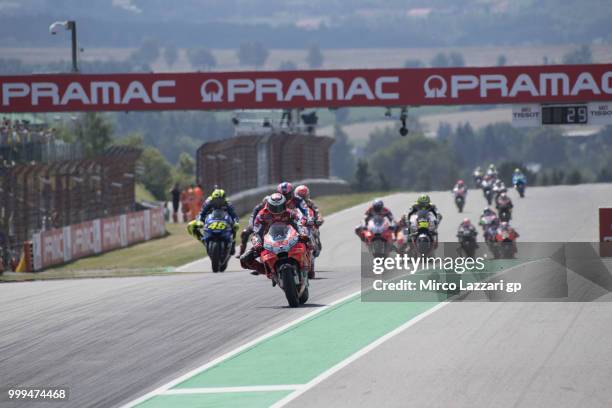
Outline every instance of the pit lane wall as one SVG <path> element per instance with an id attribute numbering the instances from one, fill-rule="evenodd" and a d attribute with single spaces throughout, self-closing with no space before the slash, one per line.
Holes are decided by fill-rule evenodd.
<path id="1" fill-rule="evenodd" d="M 32 264 L 30 270 L 37 271 L 84 257 L 102 253 L 165 235 L 165 221 L 162 207 L 147 210 L 92 220 L 59 228 L 39 232 L 34 234 L 32 238 Z"/>
<path id="2" fill-rule="evenodd" d="M 307 185 L 310 189 L 311 195 L 315 200 L 318 197 L 326 195 L 345 194 L 350 192 L 350 187 L 348 183 L 341 179 L 332 178 L 328 179 L 316 179 L 290 180 L 294 187 L 303 184 Z M 276 191 L 277 184 L 270 184 L 263 186 L 243 191 L 229 196 L 229 199 L 233 204 L 237 214 L 243 214 L 250 213 L 255 205 L 261 202 L 263 197 Z"/>

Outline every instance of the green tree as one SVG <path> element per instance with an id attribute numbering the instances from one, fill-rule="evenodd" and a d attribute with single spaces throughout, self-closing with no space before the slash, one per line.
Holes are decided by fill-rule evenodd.
<path id="1" fill-rule="evenodd" d="M 160 54 L 160 49 L 159 44 L 156 39 L 149 38 L 145 39 L 139 48 L 131 54 L 131 58 L 134 62 L 149 65 L 155 62 L 158 58 Z"/>
<path id="2" fill-rule="evenodd" d="M 445 53 L 439 52 L 432 59 L 430 63 L 431 67 L 448 67 L 450 63 L 448 56 Z"/>
<path id="3" fill-rule="evenodd" d="M 352 177 L 355 167 L 355 158 L 352 151 L 353 147 L 349 141 L 347 135 L 342 130 L 340 126 L 336 125 L 334 129 L 334 144 L 332 145 L 330 154 L 331 158 L 331 171 L 332 175 L 348 181 Z"/>
<path id="4" fill-rule="evenodd" d="M 424 63 L 420 60 L 416 59 L 406 59 L 403 66 L 406 68 L 419 68 L 424 67 Z"/>
<path id="5" fill-rule="evenodd" d="M 582 173 L 578 169 L 574 169 L 568 173 L 565 179 L 565 184 L 574 185 L 576 185 L 582 183 L 583 177 Z"/>
<path id="6" fill-rule="evenodd" d="M 168 44 L 164 49 L 164 59 L 166 63 L 169 67 L 171 67 L 177 62 L 178 58 L 178 49 L 176 45 L 174 44 Z"/>
<path id="7" fill-rule="evenodd" d="M 587 45 L 583 45 L 569 52 L 564 55 L 562 60 L 564 64 L 589 64 L 593 62 L 591 48 Z"/>
<path id="8" fill-rule="evenodd" d="M 137 176 L 137 181 L 142 182 L 147 189 L 159 200 L 165 200 L 167 192 L 172 184 L 173 180 L 172 167 L 156 148 L 150 146 L 145 148 L 139 160 L 139 164 L 142 165 L 143 170 L 142 174 Z"/>
<path id="9" fill-rule="evenodd" d="M 200 69 L 208 70 L 215 67 L 217 63 L 215 58 L 211 51 L 202 47 L 197 49 L 192 49 L 188 51 L 187 55 L 191 65 L 195 68 Z"/>
<path id="10" fill-rule="evenodd" d="M 290 71 L 297 70 L 298 68 L 296 64 L 293 61 L 287 60 L 280 62 L 278 69 L 282 71 Z"/>
<path id="11" fill-rule="evenodd" d="M 95 112 L 87 112 L 80 115 L 75 124 L 75 141 L 81 144 L 84 152 L 87 156 L 92 156 L 100 154 L 110 146 L 113 140 L 113 128 L 111 123 L 105 118 L 103 114 Z"/>
<path id="12" fill-rule="evenodd" d="M 355 173 L 354 186 L 354 190 L 362 192 L 371 190 L 372 186 L 371 174 L 369 168 L 368 162 L 364 159 L 359 159 L 357 163 L 357 167 Z"/>
<path id="13" fill-rule="evenodd" d="M 465 66 L 465 61 L 463 55 L 458 52 L 454 51 L 449 53 L 449 57 L 448 58 L 449 62 L 449 66 L 454 67 L 461 67 Z"/>
<path id="14" fill-rule="evenodd" d="M 319 44 L 312 44 L 309 48 L 307 53 L 306 60 L 307 63 L 310 68 L 319 68 L 322 66 L 324 58 L 322 53 L 318 45 Z"/>
<path id="15" fill-rule="evenodd" d="M 195 175 L 195 161 L 190 154 L 186 153 L 181 153 L 179 160 L 177 164 L 177 170 L 182 173 L 188 175 Z"/>
<path id="16" fill-rule="evenodd" d="M 253 65 L 256 69 L 264 65 L 269 55 L 269 51 L 264 45 L 257 41 L 253 42 L 248 42 L 240 44 L 237 54 L 241 66 L 246 66 Z"/>

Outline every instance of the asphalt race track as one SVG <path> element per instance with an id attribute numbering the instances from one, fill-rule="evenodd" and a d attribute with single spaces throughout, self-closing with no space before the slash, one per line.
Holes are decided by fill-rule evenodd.
<path id="1" fill-rule="evenodd" d="M 360 241 L 353 235 L 353 227 L 361 221 L 364 205 L 329 216 L 322 230 L 323 252 L 317 263 L 318 279 L 311 283 L 311 297 L 305 308 L 287 309 L 283 293 L 264 278 L 251 276 L 234 261 L 225 273 L 179 273 L 175 276 L 44 281 L 0 285 L 0 384 L 22 386 L 69 386 L 70 398 L 62 407 L 106 407 L 123 405 L 262 334 L 360 289 Z M 413 406 L 452 407 L 569 406 L 612 406 L 612 346 L 612 308 L 605 294 L 592 303 L 483 303 L 453 302 L 436 311 L 318 383 L 285 400 L 294 407 Z M 525 200 L 510 192 L 515 205 L 513 224 L 524 241 L 597 241 L 597 207 L 612 204 L 610 184 L 529 188 Z M 464 214 L 457 214 L 450 192 L 434 192 L 431 197 L 445 216 L 440 228 L 441 240 L 453 240 L 458 223 L 466 216 L 475 222 L 486 203 L 480 191 L 470 191 Z M 397 216 L 415 200 L 417 194 L 398 194 L 384 199 Z M 206 259 L 183 268 L 187 272 L 208 272 L 211 266 Z M 576 300 L 590 291 L 588 283 L 577 282 Z M 28 406 L 6 401 L 4 388 L 0 401 L 2 407 Z M 55 403 L 36 402 L 36 407 L 59 406 Z"/>

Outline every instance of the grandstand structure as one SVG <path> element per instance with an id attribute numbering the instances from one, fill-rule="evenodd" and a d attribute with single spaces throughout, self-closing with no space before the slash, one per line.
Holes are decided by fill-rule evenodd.
<path id="1" fill-rule="evenodd" d="M 136 148 L 125 146 L 115 146 L 94 157 L 84 157 L 78 144 L 67 144 L 55 139 L 44 127 L 33 130 L 37 136 L 46 135 L 37 139 L 25 127 L 20 126 L 20 138 L 9 143 L 6 136 L 0 145 L 1 158 L 0 163 L 0 257 L 5 269 L 9 269 L 9 264 L 20 257 L 24 242 L 30 240 L 34 233 L 112 215 L 121 214 L 135 210 L 135 164 L 141 152 Z"/>
<path id="2" fill-rule="evenodd" d="M 205 143 L 198 149 L 196 156 L 196 179 L 206 192 L 217 186 L 222 186 L 228 194 L 232 194 L 286 180 L 292 181 L 307 179 L 328 179 L 330 175 L 330 148 L 334 141 L 331 137 L 315 135 L 314 125 L 287 122 L 286 117 L 274 120 L 269 112 L 262 111 L 261 119 L 237 120 L 234 137 Z"/>

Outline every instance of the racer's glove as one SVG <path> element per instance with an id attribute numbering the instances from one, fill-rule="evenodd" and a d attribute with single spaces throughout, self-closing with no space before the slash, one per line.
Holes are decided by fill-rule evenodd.
<path id="1" fill-rule="evenodd" d="M 204 223 L 202 221 L 198 220 L 194 220 L 190 222 L 189 222 L 187 226 L 187 231 L 191 236 L 195 236 L 195 232 L 199 229 L 204 227 Z"/>
<path id="2" fill-rule="evenodd" d="M 263 245 L 260 241 L 253 243 L 252 249 L 257 253 L 260 253 L 263 249 Z"/>

